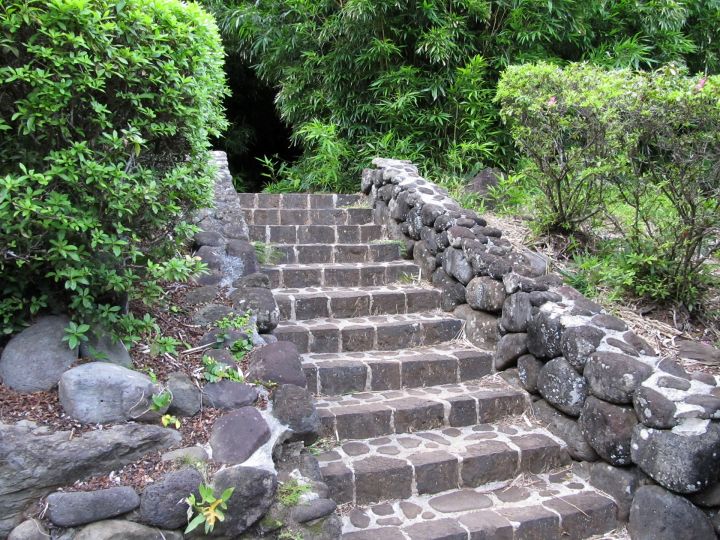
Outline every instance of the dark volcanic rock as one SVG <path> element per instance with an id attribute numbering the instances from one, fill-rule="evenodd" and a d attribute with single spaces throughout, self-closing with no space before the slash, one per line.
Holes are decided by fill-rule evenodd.
<path id="1" fill-rule="evenodd" d="M 495 313 L 501 311 L 507 295 L 501 282 L 487 276 L 473 278 L 468 284 L 466 290 L 466 299 L 468 304 L 475 309 Z"/>
<path id="2" fill-rule="evenodd" d="M 515 334 L 507 334 L 501 337 L 497 344 L 494 356 L 494 365 L 496 370 L 503 370 L 512 366 L 517 359 L 527 352 L 527 334 L 521 333 Z"/>
<path id="3" fill-rule="evenodd" d="M 637 418 L 632 408 L 614 405 L 590 396 L 586 401 L 579 419 L 580 428 L 585 438 L 597 453 L 606 461 L 616 466 L 629 465 L 631 461 L 631 441 L 633 429 L 638 423 Z"/>
<path id="4" fill-rule="evenodd" d="M 580 461 L 594 461 L 599 458 L 593 448 L 589 445 L 582 434 L 577 421 L 573 418 L 562 413 L 549 404 L 544 400 L 539 400 L 533 403 L 533 411 L 535 418 L 544 424 L 551 433 L 564 440 L 567 445 L 568 452 L 573 459 Z"/>
<path id="5" fill-rule="evenodd" d="M 644 425 L 655 428 L 668 429 L 673 427 L 679 423 L 675 417 L 676 407 L 675 403 L 670 400 L 656 390 L 641 385 L 635 392 L 633 398 L 633 403 L 637 416 Z"/>
<path id="6" fill-rule="evenodd" d="M 517 365 L 520 382 L 524 389 L 531 393 L 538 393 L 538 389 L 537 384 L 539 375 L 544 363 L 533 356 L 533 355 L 527 354 L 518 358 Z"/>
<path id="7" fill-rule="evenodd" d="M 643 381 L 647 379 L 653 372 L 653 368 L 632 357 L 621 354 L 603 351 L 592 354 L 585 367 L 584 374 L 590 385 L 591 392 L 596 396 L 611 403 L 622 404 L 628 404 L 632 402 L 633 394 Z"/>
<path id="8" fill-rule="evenodd" d="M 320 418 L 316 409 L 313 396 L 306 389 L 293 385 L 282 385 L 275 392 L 273 396 L 273 415 L 279 420 L 290 427 L 293 432 L 292 440 L 302 440 L 311 445 L 320 436 Z"/>
<path id="9" fill-rule="evenodd" d="M 568 361 L 578 372 L 582 373 L 585 365 L 591 354 L 594 353 L 605 334 L 602 330 L 591 326 L 578 326 L 565 329 L 561 339 L 561 348 L 563 355 Z"/>
<path id="10" fill-rule="evenodd" d="M 277 486 L 277 479 L 275 474 L 263 469 L 247 467 L 233 467 L 218 471 L 213 478 L 213 487 L 216 493 L 221 493 L 226 489 L 232 487 L 234 491 L 228 502 L 228 507 L 225 512 L 226 520 L 217 524 L 211 536 L 221 536 L 236 538 L 265 514 L 272 504 Z"/>
<path id="11" fill-rule="evenodd" d="M 279 309 L 273 295 L 270 289 L 262 287 L 245 287 L 236 289 L 230 296 L 234 309 L 244 312 L 250 311 L 255 315 L 257 327 L 260 333 L 270 333 L 276 328 L 279 322 Z"/>
<path id="12" fill-rule="evenodd" d="M 191 494 L 200 497 L 198 488 L 204 481 L 201 473 L 192 467 L 176 471 L 171 471 L 157 482 L 148 485 L 144 490 L 140 499 L 140 521 L 146 524 L 167 529 L 175 529 L 187 525 L 187 505 L 184 500 Z"/>
<path id="13" fill-rule="evenodd" d="M 502 316 L 500 322 L 501 326 L 508 332 L 526 332 L 530 321 L 532 318 L 532 307 L 528 293 L 522 292 L 518 292 L 509 296 L 504 303 L 502 310 Z"/>
<path id="14" fill-rule="evenodd" d="M 257 380 L 265 382 L 274 382 L 278 384 L 293 384 L 297 386 L 306 387 L 306 379 L 302 370 L 300 356 L 296 347 L 293 343 L 285 341 L 279 341 L 253 350 L 248 356 L 249 367 L 247 379 L 252 381 Z"/>
<path id="15" fill-rule="evenodd" d="M 561 343 L 562 329 L 559 316 L 552 316 L 549 312 L 540 310 L 532 319 L 528 325 L 528 349 L 530 353 L 541 359 L 551 359 L 562 355 Z"/>
<path id="16" fill-rule="evenodd" d="M 672 431 L 648 428 L 641 424 L 635 427 L 632 437 L 632 460 L 660 485 L 678 493 L 695 493 L 718 481 L 720 474 L 720 427 L 717 423 L 693 419 L 688 419 L 685 431 L 679 426 Z"/>
<path id="17" fill-rule="evenodd" d="M 705 514 L 690 503 L 687 499 L 671 493 L 658 486 L 644 486 L 637 490 L 630 511 L 628 530 L 633 540 L 712 540 L 716 539 L 712 524 Z"/>
<path id="18" fill-rule="evenodd" d="M 209 442 L 212 449 L 212 456 L 214 461 L 231 465 L 243 463 L 258 449 L 270 439 L 270 430 L 265 420 L 256 408 L 247 406 L 227 413 L 217 420 L 213 426 Z"/>
<path id="19" fill-rule="evenodd" d="M 447 274 L 442 268 L 438 268 L 432 275 L 432 284 L 441 289 L 442 293 L 441 300 L 441 308 L 445 311 L 452 311 L 456 307 L 466 302 L 466 295 L 465 286 Z"/>
<path id="20" fill-rule="evenodd" d="M 73 527 L 117 516 L 128 512 L 138 507 L 140 500 L 137 494 L 131 487 L 124 486 L 86 492 L 56 492 L 47 497 L 47 515 L 51 522 L 60 527 Z"/>
<path id="21" fill-rule="evenodd" d="M 256 388 L 250 385 L 225 379 L 216 382 L 207 384 L 203 389 L 203 405 L 220 409 L 235 409 L 253 404 L 258 399 L 258 392 Z"/>
<path id="22" fill-rule="evenodd" d="M 69 349 L 67 342 L 63 341 L 65 334 L 64 330 L 70 322 L 66 316 L 46 316 L 38 319 L 35 323 L 11 338 L 0 355 L 0 378 L 5 386 L 20 392 L 33 392 L 49 390 L 56 386 L 61 376 L 78 358 L 78 351 Z"/>
<path id="23" fill-rule="evenodd" d="M 149 453 L 167 448 L 180 442 L 180 435 L 177 431 L 152 425 L 134 424 L 123 424 L 74 436 L 68 431 L 49 433 L 42 428 L 35 429 L 29 425 L 8 425 L 0 423 L 0 537 L 7 534 L 18 523 L 21 512 L 33 502 L 54 489 L 97 474 L 104 474 L 140 459 Z"/>
<path id="24" fill-rule="evenodd" d="M 612 496 L 616 502 L 618 509 L 618 518 L 625 523 L 628 519 L 630 509 L 635 493 L 641 486 L 652 484 L 652 480 L 637 467 L 616 467 L 603 462 L 594 463 L 591 470 L 590 481 L 593 486 Z"/>
<path id="25" fill-rule="evenodd" d="M 539 393 L 551 404 L 560 410 L 572 416 L 579 416 L 588 394 L 588 387 L 586 379 L 578 374 L 565 358 L 561 357 L 552 360 L 543 366 L 538 376 L 537 385 Z"/>

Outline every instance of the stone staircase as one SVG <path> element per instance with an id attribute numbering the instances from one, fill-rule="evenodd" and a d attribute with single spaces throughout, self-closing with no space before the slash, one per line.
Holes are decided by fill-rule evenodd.
<path id="1" fill-rule="evenodd" d="M 271 245 L 272 263 L 261 268 L 270 278 L 282 319 L 274 335 L 298 345 L 310 391 L 316 394 L 324 438 L 335 446 L 318 456 L 322 473 L 343 516 L 345 540 L 383 540 L 578 539 L 599 537 L 617 528 L 615 502 L 574 473 L 563 443 L 526 416 L 530 403 L 528 395 L 492 373 L 492 353 L 463 341 L 463 321 L 439 310 L 441 293 L 419 280 L 419 267 L 402 259 L 402 245 L 384 239 L 381 227 L 373 223 L 372 212 L 358 195 L 306 195 L 240 194 L 251 240 Z"/>

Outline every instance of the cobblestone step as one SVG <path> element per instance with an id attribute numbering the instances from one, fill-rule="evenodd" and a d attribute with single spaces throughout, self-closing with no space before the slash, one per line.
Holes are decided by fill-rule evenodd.
<path id="1" fill-rule="evenodd" d="M 373 351 L 358 353 L 303 354 L 303 369 L 308 381 L 308 389 L 315 394 L 338 395 L 352 392 L 381 391 L 405 388 L 415 388 L 446 384 L 452 384 L 480 378 L 492 373 L 492 353 L 472 347 L 454 346 L 443 345 L 439 347 L 425 347 L 395 351 Z"/>
<path id="2" fill-rule="evenodd" d="M 243 210 L 243 215 L 248 225 L 365 225 L 373 222 L 372 209 L 368 208 L 342 208 L 298 209 L 282 208 L 278 209 L 256 208 L 248 208 Z"/>
<path id="3" fill-rule="evenodd" d="M 461 383 L 420 388 L 319 397 L 316 402 L 321 421 L 321 431 L 324 438 L 339 440 L 362 439 L 448 427 L 460 427 L 498 421 L 514 415 L 521 415 L 528 409 L 527 395 L 497 377 L 487 377 L 482 379 Z M 326 383 L 332 385 L 331 379 Z"/>
<path id="4" fill-rule="evenodd" d="M 323 318 L 298 321 L 281 321 L 274 333 L 277 339 L 294 342 L 300 353 L 355 352 L 373 350 L 395 350 L 436 344 L 453 340 L 460 335 L 464 321 L 443 313 L 415 313 L 400 315 L 388 315 L 341 319 Z"/>
<path id="5" fill-rule="evenodd" d="M 508 540 L 519 539 L 550 540 L 561 539 L 576 540 L 603 535 L 617 529 L 620 525 L 616 518 L 616 506 L 613 500 L 592 488 L 586 480 L 568 470 L 536 474 L 525 474 L 522 480 L 498 487 L 492 485 L 471 489 L 454 490 L 436 494 L 419 496 L 350 509 L 343 517 L 343 540 Z"/>
<path id="6" fill-rule="evenodd" d="M 400 244 L 388 242 L 378 242 L 376 243 L 339 244 L 270 244 L 272 257 L 277 259 L 275 264 L 316 264 L 339 263 L 389 262 L 402 259 Z"/>
<path id="7" fill-rule="evenodd" d="M 382 239 L 382 229 L 380 225 L 370 224 L 366 225 L 249 225 L 249 232 L 250 240 L 268 243 L 304 244 L 319 243 L 349 243 L 368 242 Z"/>
<path id="8" fill-rule="evenodd" d="M 299 289 L 275 289 L 273 293 L 280 310 L 281 320 L 298 320 L 325 317 L 340 318 L 366 317 L 376 315 L 405 314 L 440 309 L 440 291 L 432 288 L 400 284 L 383 287 L 330 287 L 320 288 L 314 287 Z"/>
<path id="9" fill-rule="evenodd" d="M 265 265 L 260 270 L 269 276 L 272 288 L 340 287 L 369 286 L 389 285 L 417 279 L 420 272 L 419 267 L 413 263 L 404 261 L 394 261 L 390 262 L 366 263 L 331 263 L 322 265 L 310 264 Z"/>
<path id="10" fill-rule="evenodd" d="M 564 446 L 545 431 L 526 422 L 519 422 L 512 424 L 489 424 L 388 436 L 368 441 L 349 441 L 334 449 L 318 456 L 324 480 L 329 486 L 331 497 L 339 504 L 347 503 L 366 504 L 396 499 L 407 499 L 411 496 L 438 493 L 465 487 L 476 487 L 495 482 L 510 481 L 520 474 L 545 472 L 570 464 L 570 458 Z"/>
<path id="11" fill-rule="evenodd" d="M 366 198 L 361 195 L 355 194 L 280 194 L 258 193 L 239 193 L 241 207 L 246 208 L 279 209 L 279 208 L 296 209 L 316 209 L 337 208 L 351 206 L 360 204 Z"/>

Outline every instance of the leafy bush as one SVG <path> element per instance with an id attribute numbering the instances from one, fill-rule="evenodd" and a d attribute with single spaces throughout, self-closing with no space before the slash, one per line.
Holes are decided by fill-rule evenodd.
<path id="1" fill-rule="evenodd" d="M 571 231 L 593 220 L 605 232 L 599 255 L 613 267 L 613 272 L 600 272 L 610 283 L 659 300 L 677 299 L 692 307 L 710 282 L 710 259 L 720 247 L 720 76 L 694 76 L 672 65 L 653 72 L 605 70 L 584 65 L 556 66 L 541 64 L 509 68 L 499 85 L 497 98 L 519 148 L 530 160 L 523 173 L 537 181 L 545 195 L 547 225 Z M 591 284 L 599 282 L 597 272 L 587 276 Z"/>
<path id="2" fill-rule="evenodd" d="M 122 313 L 128 298 L 152 299 L 162 293 L 159 281 L 183 279 L 200 267 L 197 261 L 176 256 L 178 246 L 194 231 L 187 218 L 192 210 L 208 204 L 213 173 L 207 150 L 209 136 L 218 135 L 225 125 L 220 103 L 226 91 L 222 70 L 223 54 L 217 29 L 211 17 L 195 4 L 172 0 L 9 0 L 0 4 L 0 177 L 0 272 L 3 277 L 0 317 L 5 334 L 40 309 L 69 309 L 76 319 L 113 326 L 124 324 L 128 332 L 143 321 Z"/>
<path id="3" fill-rule="evenodd" d="M 693 69 L 716 71 L 720 66 L 720 7 L 715 0 L 590 1 L 562 0 L 426 0 L 422 2 L 301 0 L 205 0 L 218 14 L 226 44 L 253 65 L 262 79 L 279 90 L 275 101 L 283 119 L 291 125 L 307 156 L 319 157 L 328 149 L 303 135 L 310 125 L 323 126 L 324 139 L 336 141 L 330 163 L 317 171 L 315 181 L 299 181 L 314 165 L 303 159 L 299 167 L 281 170 L 292 179 L 278 187 L 284 190 L 321 189 L 344 190 L 356 185 L 357 169 L 367 164 L 368 158 L 380 154 L 413 160 L 435 172 L 462 174 L 476 172 L 483 163 L 509 164 L 513 157 L 492 99 L 499 73 L 510 64 L 541 60 L 559 62 L 588 60 L 601 65 L 647 67 L 672 60 L 689 62 Z M 331 160 L 342 151 L 344 142 L 348 155 L 337 164 Z"/>

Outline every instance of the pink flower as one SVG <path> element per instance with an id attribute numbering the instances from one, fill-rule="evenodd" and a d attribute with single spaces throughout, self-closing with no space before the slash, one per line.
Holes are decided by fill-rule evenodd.
<path id="1" fill-rule="evenodd" d="M 557 98 L 554 96 L 553 96 L 548 100 L 547 105 L 550 106 L 550 107 L 553 106 L 557 103 Z"/>
<path id="2" fill-rule="evenodd" d="M 695 87 L 695 90 L 699 92 L 700 91 L 702 90 L 705 85 L 707 81 L 707 77 L 702 77 L 699 81 Z"/>

